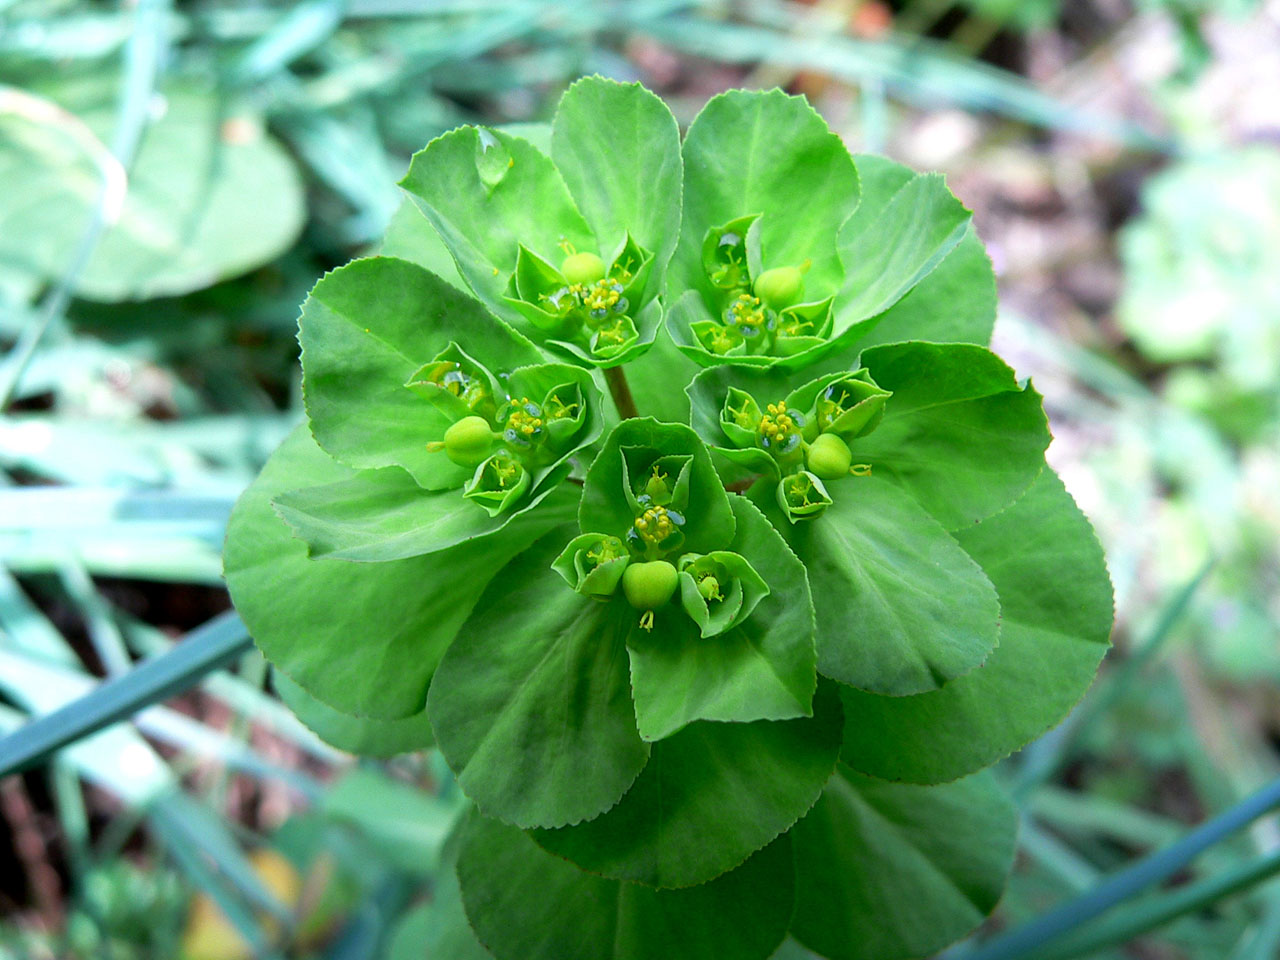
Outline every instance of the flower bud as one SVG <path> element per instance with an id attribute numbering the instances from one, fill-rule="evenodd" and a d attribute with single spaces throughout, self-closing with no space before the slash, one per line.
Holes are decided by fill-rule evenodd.
<path id="1" fill-rule="evenodd" d="M 823 480 L 838 480 L 848 475 L 852 462 L 852 454 L 847 444 L 839 437 L 831 433 L 822 433 L 807 448 L 805 458 L 808 470 Z"/>
<path id="2" fill-rule="evenodd" d="M 775 310 L 783 309 L 797 303 L 803 295 L 803 274 L 800 268 L 790 266 L 773 268 L 764 272 L 754 281 L 754 293 L 763 301 Z"/>
<path id="3" fill-rule="evenodd" d="M 570 284 L 591 284 L 604 278 L 606 273 L 605 265 L 599 256 L 589 252 L 571 253 L 565 257 L 561 265 L 561 273 Z"/>
<path id="4" fill-rule="evenodd" d="M 493 447 L 494 439 L 491 426 L 484 418 L 477 416 L 468 416 L 452 424 L 446 431 L 444 437 L 444 449 L 449 459 L 457 465 L 465 467 L 476 467 L 488 457 Z"/>
<path id="5" fill-rule="evenodd" d="M 674 565 L 663 560 L 648 562 L 634 562 L 628 565 L 622 576 L 623 591 L 629 603 L 637 609 L 647 611 L 655 609 L 669 602 L 674 594 L 679 582 L 679 575 Z"/>

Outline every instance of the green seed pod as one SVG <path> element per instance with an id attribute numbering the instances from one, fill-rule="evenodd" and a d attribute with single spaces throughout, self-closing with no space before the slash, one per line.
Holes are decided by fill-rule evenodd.
<path id="1" fill-rule="evenodd" d="M 484 418 L 477 416 L 468 416 L 452 424 L 444 434 L 444 448 L 449 460 L 462 467 L 476 467 L 488 457 L 493 448 L 494 440 L 491 426 Z"/>
<path id="2" fill-rule="evenodd" d="M 849 475 L 849 471 L 852 464 L 852 454 L 846 443 L 839 437 L 831 433 L 822 433 L 808 447 L 806 453 L 806 463 L 808 470 L 823 480 L 837 480 Z"/>
<path id="3" fill-rule="evenodd" d="M 572 253 L 565 257 L 561 265 L 561 273 L 570 284 L 592 284 L 604 278 L 606 273 L 605 265 L 599 256 L 590 252 Z"/>
<path id="4" fill-rule="evenodd" d="M 799 302 L 803 294 L 803 274 L 800 268 L 787 266 L 770 269 L 761 274 L 754 282 L 754 294 L 775 310 L 783 309 Z"/>
<path id="5" fill-rule="evenodd" d="M 719 601 L 723 599 L 720 590 L 720 584 L 718 579 L 712 574 L 707 574 L 697 581 L 698 590 L 700 595 L 707 601 Z"/>
<path id="6" fill-rule="evenodd" d="M 648 562 L 633 562 L 627 567 L 622 576 L 623 591 L 629 603 L 637 609 L 647 611 L 660 607 L 670 601 L 676 590 L 679 582 L 679 576 L 676 569 L 671 563 L 663 560 Z"/>

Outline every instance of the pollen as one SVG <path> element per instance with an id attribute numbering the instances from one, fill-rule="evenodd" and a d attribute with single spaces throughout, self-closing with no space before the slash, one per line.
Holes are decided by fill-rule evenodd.
<path id="1" fill-rule="evenodd" d="M 541 408 L 527 397 L 522 397 L 514 402 L 512 411 L 508 416 L 503 436 L 510 442 L 525 444 L 531 443 L 541 435 L 544 424 L 544 420 Z"/>
<path id="2" fill-rule="evenodd" d="M 590 285 L 580 294 L 584 305 L 593 319 L 602 319 L 612 313 L 624 314 L 629 307 L 629 302 L 624 295 L 624 287 L 614 279 L 606 277 Z"/>
<path id="3" fill-rule="evenodd" d="M 790 453 L 800 444 L 803 421 L 799 414 L 787 408 L 783 401 L 766 405 L 766 412 L 761 419 L 758 429 L 761 447 L 774 453 Z"/>
<path id="4" fill-rule="evenodd" d="M 676 524 L 671 514 L 663 506 L 656 506 L 646 509 L 642 515 L 634 521 L 634 527 L 639 536 L 645 543 L 656 546 L 670 538 L 676 531 Z"/>
<path id="5" fill-rule="evenodd" d="M 772 312 L 766 309 L 759 298 L 749 293 L 743 293 L 738 296 L 725 311 L 725 321 L 745 338 L 750 339 L 758 336 L 768 328 L 771 322 Z"/>

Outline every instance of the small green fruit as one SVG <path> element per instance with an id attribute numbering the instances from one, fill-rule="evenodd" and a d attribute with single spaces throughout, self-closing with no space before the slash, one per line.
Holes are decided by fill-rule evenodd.
<path id="1" fill-rule="evenodd" d="M 806 454 L 806 463 L 808 470 L 823 480 L 836 480 L 849 475 L 852 462 L 852 454 L 846 443 L 837 435 L 830 433 L 822 433 L 808 447 Z"/>
<path id="2" fill-rule="evenodd" d="M 803 273 L 799 268 L 787 266 L 770 269 L 761 274 L 754 283 L 754 294 L 773 309 L 780 310 L 799 302 L 803 293 Z"/>
<path id="3" fill-rule="evenodd" d="M 446 431 L 444 437 L 444 448 L 449 460 L 462 467 L 476 467 L 487 458 L 492 450 L 494 443 L 492 427 L 484 418 L 477 416 L 468 416 L 452 424 Z"/>
<path id="4" fill-rule="evenodd" d="M 561 263 L 561 273 L 570 284 L 591 284 L 604 278 L 606 272 L 605 265 L 598 255 L 587 252 L 569 254 Z"/>
<path id="5" fill-rule="evenodd" d="M 634 562 L 627 566 L 622 577 L 623 591 L 629 603 L 637 609 L 647 611 L 660 607 L 670 601 L 678 586 L 678 572 L 670 562 L 659 560 L 650 562 Z"/>

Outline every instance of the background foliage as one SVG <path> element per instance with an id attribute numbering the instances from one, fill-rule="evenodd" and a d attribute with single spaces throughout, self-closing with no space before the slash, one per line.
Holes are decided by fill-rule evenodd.
<path id="1" fill-rule="evenodd" d="M 219 574 L 222 533 L 233 499 L 300 416 L 294 337 L 298 306 L 318 275 L 368 249 L 396 213 L 409 154 L 457 123 L 544 121 L 566 83 L 588 71 L 646 81 L 688 122 L 711 93 L 730 86 L 780 86 L 807 94 L 851 148 L 946 172 L 995 258 L 1002 294 L 994 347 L 1045 395 L 1055 435 L 1048 457 L 1102 533 L 1118 595 L 1117 645 L 1096 687 L 1070 721 L 997 769 L 1021 813 L 1018 870 L 990 926 L 952 956 L 1271 958 L 1280 942 L 1280 893 L 1263 882 L 1280 868 L 1274 822 L 1236 831 L 1276 798 L 1237 805 L 1277 774 L 1275 684 L 1280 678 L 1280 436 L 1276 130 L 1280 130 L 1280 11 L 1252 0 L 1148 0 L 1138 3 L 775 2 L 463 0 L 312 0 L 295 5 L 0 0 L 0 621 L 0 731 L 48 719 L 0 745 L 0 771 L 31 767 L 0 782 L 0 957 L 409 957 L 424 938 L 440 956 L 456 956 L 457 892 L 436 868 L 461 801 L 435 753 L 356 762 L 303 727 L 280 699 L 330 742 L 360 748 L 340 719 L 267 670 L 226 605 Z M 1190 827 L 1226 810 L 1202 854 Z M 1173 875 L 1175 884 L 1138 899 L 1131 895 Z"/>

